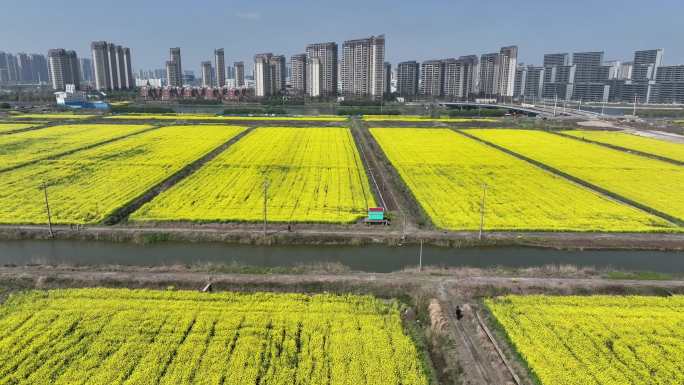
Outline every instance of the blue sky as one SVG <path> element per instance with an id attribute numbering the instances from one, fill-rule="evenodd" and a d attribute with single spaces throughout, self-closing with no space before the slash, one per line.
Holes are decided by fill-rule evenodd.
<path id="1" fill-rule="evenodd" d="M 387 37 L 387 59 L 394 63 L 405 60 L 423 60 L 497 51 L 501 46 L 515 44 L 519 45 L 521 62 L 540 65 L 543 53 L 604 50 L 608 59 L 630 59 L 635 49 L 664 48 L 666 64 L 684 64 L 684 0 L 578 0 L 568 1 L 546 0 L 493 0 L 465 1 L 461 0 L 375 1 L 346 0 L 342 1 L 276 0 L 247 1 L 105 0 L 2 0 L 0 16 L 0 50 L 11 52 L 46 52 L 50 48 L 62 47 L 89 56 L 89 43 L 94 40 L 106 40 L 131 47 L 135 68 L 161 68 L 168 55 L 168 47 L 182 47 L 184 69 L 198 70 L 201 61 L 210 59 L 214 48 L 225 47 L 227 64 L 239 60 L 250 62 L 256 52 L 273 52 L 288 55 L 302 52 L 307 43 L 343 40 L 384 33 Z"/>

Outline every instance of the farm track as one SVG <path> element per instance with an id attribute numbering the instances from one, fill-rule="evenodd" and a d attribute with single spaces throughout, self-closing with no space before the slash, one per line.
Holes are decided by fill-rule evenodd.
<path id="1" fill-rule="evenodd" d="M 405 223 L 399 223 L 406 232 L 413 232 L 417 231 L 419 222 L 426 223 L 431 223 L 428 217 L 423 212 L 406 185 L 402 181 L 401 177 L 391 163 L 386 157 L 380 146 L 370 132 L 365 122 L 361 121 L 355 117 L 352 121 L 352 130 L 357 132 L 359 136 L 360 146 L 360 151 L 365 154 L 369 160 L 367 165 L 374 170 L 374 174 L 379 181 L 380 188 L 387 199 L 390 211 L 398 211 L 402 218 L 398 218 L 399 222 L 407 222 Z"/>
<path id="2" fill-rule="evenodd" d="M 23 163 L 0 169 L 0 174 L 38 163 L 42 161 L 59 159 L 63 157 L 83 151 L 95 148 L 131 137 L 149 132 L 160 128 L 162 125 L 154 125 L 152 127 L 131 133 L 99 142 L 60 153 L 46 157 L 33 160 Z"/>
<path id="3" fill-rule="evenodd" d="M 601 146 L 609 148 L 615 150 L 631 154 L 649 158 L 669 163 L 680 166 L 684 166 L 684 162 L 662 156 L 650 153 L 627 148 L 611 144 L 566 134 L 558 131 L 549 130 L 548 132 L 565 138 L 577 140 L 587 143 L 595 144 Z"/>
<path id="4" fill-rule="evenodd" d="M 120 208 L 103 220 L 103 224 L 110 225 L 114 225 L 128 218 L 129 215 L 160 194 L 194 173 L 207 163 L 219 155 L 235 143 L 254 130 L 257 127 L 253 126 L 248 128 L 193 162 L 185 166 L 180 170 L 165 179 L 129 203 Z"/>
<path id="5" fill-rule="evenodd" d="M 369 183 L 372 189 L 377 202 L 381 203 L 382 207 L 386 210 L 401 210 L 392 192 L 387 190 L 385 183 L 378 168 L 377 161 L 368 148 L 368 143 L 367 138 L 362 138 L 363 135 L 358 126 L 358 121 L 354 120 L 352 123 L 351 132 L 356 147 L 361 155 L 361 159 L 364 167 L 370 179 Z M 379 186 L 378 179 L 382 179 Z M 386 200 L 384 195 L 388 195 Z M 386 204 L 389 201 L 391 205 Z M 375 177 L 377 173 L 378 178 Z M 382 190 L 380 187 L 382 184 Z"/>
<path id="6" fill-rule="evenodd" d="M 455 132 L 468 138 L 479 142 L 522 160 L 542 169 L 552 173 L 591 190 L 611 199 L 633 207 L 640 210 L 665 220 L 680 227 L 684 227 L 684 220 L 673 216 L 636 201 L 628 198 L 580 178 L 564 172 L 558 169 L 509 149 L 505 147 L 501 146 L 467 133 L 460 129 L 451 129 Z"/>
<path id="7" fill-rule="evenodd" d="M 484 359 L 484 353 L 481 346 L 474 341 L 473 331 L 468 329 L 464 326 L 472 315 L 467 312 L 464 314 L 463 318 L 459 319 L 452 300 L 447 293 L 445 282 L 438 286 L 438 296 L 441 307 L 447 317 L 449 324 L 447 331 L 450 335 L 450 339 L 454 346 L 449 346 L 455 350 L 454 357 L 450 357 L 450 360 L 456 360 L 462 369 L 464 377 L 469 380 L 469 384 L 476 385 L 494 385 L 503 384 L 500 380 L 500 374 L 495 371 L 490 362 Z"/>

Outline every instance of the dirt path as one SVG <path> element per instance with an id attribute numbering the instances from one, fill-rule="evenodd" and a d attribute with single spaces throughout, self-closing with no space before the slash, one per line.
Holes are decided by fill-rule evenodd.
<path id="1" fill-rule="evenodd" d="M 352 118 L 352 128 L 357 131 L 364 149 L 367 153 L 369 164 L 373 169 L 376 176 L 379 182 L 381 190 L 387 199 L 391 211 L 395 211 L 398 215 L 398 218 L 394 218 L 394 227 L 401 227 L 402 232 L 406 234 L 416 232 L 422 227 L 431 227 L 418 225 L 421 224 L 426 225 L 430 223 L 429 218 L 425 215 L 407 187 L 403 182 L 397 171 L 386 157 L 383 150 L 369 131 L 369 127 L 367 122 L 362 121 L 357 118 Z"/>
<path id="2" fill-rule="evenodd" d="M 497 364 L 497 360 L 491 357 L 487 349 L 487 342 L 482 340 L 474 323 L 474 313 L 469 305 L 460 301 L 459 310 L 462 314 L 461 319 L 457 314 L 455 299 L 448 294 L 445 281 L 438 285 L 438 297 L 442 308 L 449 320 L 449 326 L 448 331 L 455 346 L 456 356 L 450 359 L 457 360 L 464 373 L 464 377 L 468 379 L 468 384 L 479 385 L 509 384 L 508 376 Z"/>
<path id="3" fill-rule="evenodd" d="M 612 130 L 621 130 L 635 135 L 677 143 L 684 144 L 684 136 L 669 132 L 657 130 L 643 129 L 618 125 L 618 122 L 614 122 L 603 120 L 592 120 L 588 121 L 578 122 L 577 124 L 582 127 Z"/>
<path id="4" fill-rule="evenodd" d="M 634 128 L 624 128 L 625 131 L 633 134 L 645 137 L 667 141 L 680 144 L 684 144 L 684 136 L 677 134 L 662 131 L 633 129 Z"/>
<path id="5" fill-rule="evenodd" d="M 389 227 L 359 225 L 345 226 L 308 224 L 298 224 L 289 232 L 286 224 L 268 224 L 268 236 L 263 237 L 263 228 L 256 224 L 175 225 L 170 224 L 154 226 L 84 226 L 79 228 L 62 225 L 53 227 L 54 239 L 130 242 L 146 241 L 145 236 L 171 241 L 195 241 L 264 244 L 339 245 L 384 244 L 389 245 L 418 244 L 422 240 L 425 244 L 449 247 L 497 246 L 523 246 L 562 249 L 660 250 L 675 251 L 684 250 L 684 234 L 679 233 L 590 233 L 518 232 L 486 232 L 480 241 L 477 231 L 450 232 L 435 230 L 413 230 L 406 233 L 398 226 Z M 48 239 L 49 234 L 47 226 L 22 225 L 18 226 L 0 225 L 0 240 Z"/>

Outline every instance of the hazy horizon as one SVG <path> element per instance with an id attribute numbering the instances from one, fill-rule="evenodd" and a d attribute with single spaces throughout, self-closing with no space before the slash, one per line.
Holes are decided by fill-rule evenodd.
<path id="1" fill-rule="evenodd" d="M 227 66 L 236 61 L 245 61 L 249 68 L 255 53 L 268 52 L 289 56 L 303 52 L 308 43 L 334 41 L 340 44 L 345 40 L 381 34 L 387 36 L 386 59 L 394 64 L 406 60 L 424 60 L 498 51 L 501 46 L 516 45 L 520 47 L 519 61 L 528 64 L 541 64 L 544 53 L 591 51 L 605 51 L 605 60 L 631 60 L 636 49 L 664 48 L 664 64 L 684 64 L 684 48 L 675 32 L 681 24 L 684 3 L 673 0 L 656 0 L 648 4 L 631 0 L 597 2 L 581 0 L 563 4 L 529 0 L 523 4 L 494 0 L 481 4 L 442 0 L 403 4 L 393 1 L 362 2 L 357 0 L 335 3 L 308 1 L 279 2 L 267 0 L 257 5 L 244 1 L 225 2 L 209 0 L 199 5 L 170 0 L 139 2 L 124 0 L 114 3 L 77 0 L 65 4 L 40 2 L 36 0 L 8 0 L 0 17 L 0 35 L 9 36 L 0 46 L 0 50 L 8 52 L 46 53 L 49 48 L 73 49 L 82 57 L 90 57 L 90 41 L 105 40 L 131 47 L 134 69 L 162 69 L 170 47 L 181 46 L 184 69 L 198 71 L 201 61 L 212 59 L 213 48 L 225 48 Z"/>

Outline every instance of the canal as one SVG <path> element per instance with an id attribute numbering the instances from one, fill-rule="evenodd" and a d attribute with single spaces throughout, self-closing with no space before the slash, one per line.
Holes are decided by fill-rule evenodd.
<path id="1" fill-rule="evenodd" d="M 193 265 L 209 264 L 228 265 L 232 264 L 262 267 L 286 267 L 327 263 L 339 263 L 357 271 L 376 272 L 391 272 L 418 265 L 419 246 L 394 247 L 379 245 L 355 246 L 262 246 L 234 245 L 219 243 L 175 243 L 165 242 L 146 245 L 95 241 L 81 241 L 59 240 L 48 241 L 30 240 L 0 241 L 0 265 L 28 265 L 33 264 L 89 266 L 107 265 L 148 266 Z M 451 248 L 425 247 L 423 251 L 423 266 L 473 267 L 484 268 L 500 266 L 514 268 L 537 267 L 547 265 L 569 265 L 631 271 L 647 271 L 676 274 L 684 272 L 684 252 L 591 250 L 587 251 L 542 249 L 522 247 L 474 248 L 455 249 Z"/>

